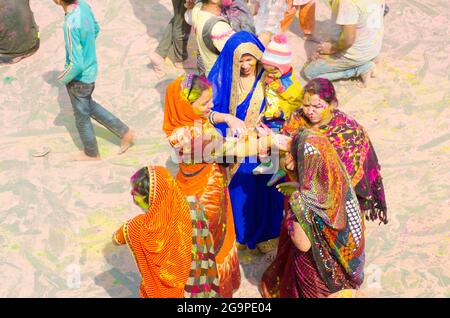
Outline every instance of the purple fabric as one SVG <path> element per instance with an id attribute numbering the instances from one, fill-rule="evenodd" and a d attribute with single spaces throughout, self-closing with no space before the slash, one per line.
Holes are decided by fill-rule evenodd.
<path id="1" fill-rule="evenodd" d="M 326 286 L 324 282 L 318 273 L 317 266 L 314 260 L 313 255 L 311 249 L 307 252 L 302 252 L 294 247 L 295 248 L 294 252 L 293 273 L 297 277 L 296 284 L 296 288 L 293 296 L 300 298 L 321 298 L 328 297 L 331 293 Z M 297 292 L 298 296 L 294 294 Z"/>
<path id="2" fill-rule="evenodd" d="M 254 20 L 251 14 L 247 5 L 244 1 L 240 0 L 236 0 L 232 1 L 227 1 L 230 3 L 223 3 L 222 15 L 229 21 L 230 25 L 235 32 L 243 31 L 247 31 L 255 34 Z"/>
<path id="3" fill-rule="evenodd" d="M 311 80 L 306 84 L 304 88 L 304 92 L 311 92 L 312 90 L 313 94 L 315 94 L 319 95 L 319 97 L 329 103 L 334 102 L 338 103 L 337 102 L 336 94 L 335 89 L 332 83 L 332 82 L 327 79 L 323 78 L 316 78 Z"/>
<path id="4" fill-rule="evenodd" d="M 289 234 L 292 230 L 292 228 L 295 217 L 290 210 L 288 210 L 281 228 L 277 255 L 275 260 L 267 269 L 263 274 L 261 287 L 262 291 L 262 296 L 268 298 L 315 298 L 326 297 L 331 294 L 318 272 L 311 250 L 305 253 L 300 251 L 293 243 Z"/>
<path id="5" fill-rule="evenodd" d="M 328 124 L 319 127 L 319 131 L 327 137 L 333 145 L 351 178 L 354 183 L 354 187 L 360 204 L 361 211 L 365 213 L 367 218 L 371 220 L 380 220 L 380 222 L 387 223 L 387 208 L 385 199 L 384 188 L 381 175 L 381 169 L 373 146 L 366 132 L 362 126 L 351 117 L 338 110 L 332 110 L 332 118 Z"/>

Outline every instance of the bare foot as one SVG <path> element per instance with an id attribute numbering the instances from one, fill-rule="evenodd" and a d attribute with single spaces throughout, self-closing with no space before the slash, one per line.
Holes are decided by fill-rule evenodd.
<path id="1" fill-rule="evenodd" d="M 362 88 L 367 88 L 369 81 L 370 83 L 370 79 L 372 71 L 373 70 L 369 70 L 369 71 L 365 73 L 360 75 L 361 79 L 361 83 L 358 86 Z"/>
<path id="2" fill-rule="evenodd" d="M 161 79 L 166 75 L 164 68 L 165 61 L 164 60 L 160 55 L 154 52 L 150 54 L 150 59 L 153 66 L 153 68 L 158 78 Z"/>
<path id="3" fill-rule="evenodd" d="M 319 44 L 323 42 L 323 40 L 313 34 L 305 34 L 304 38 L 306 42 L 307 41 L 311 41 L 316 43 L 320 43 Z"/>
<path id="4" fill-rule="evenodd" d="M 92 157 L 85 154 L 83 151 L 72 156 L 72 161 L 99 161 L 101 160 L 100 156 Z"/>
<path id="5" fill-rule="evenodd" d="M 122 154 L 127 151 L 130 147 L 134 139 L 136 134 L 135 131 L 131 130 L 130 130 L 122 137 L 121 142 L 120 150 L 119 150 L 118 154 Z"/>
<path id="6" fill-rule="evenodd" d="M 247 249 L 247 245 L 238 243 L 239 242 L 236 242 L 236 246 L 238 250 L 245 250 Z"/>
<path id="7" fill-rule="evenodd" d="M 268 263 L 272 263 L 276 258 L 277 253 L 277 249 L 270 251 L 265 254 L 264 257 L 264 261 Z"/>
<path id="8" fill-rule="evenodd" d="M 260 255 L 260 252 L 257 248 L 253 249 L 247 248 L 248 252 L 252 255 Z"/>

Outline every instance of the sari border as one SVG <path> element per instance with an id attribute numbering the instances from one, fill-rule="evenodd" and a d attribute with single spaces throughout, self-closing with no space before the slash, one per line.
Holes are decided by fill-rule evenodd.
<path id="1" fill-rule="evenodd" d="M 261 69 L 257 69 L 257 75 L 255 79 L 256 83 L 253 88 L 253 93 L 249 102 L 249 106 L 247 109 L 247 113 L 244 121 L 247 127 L 249 127 L 254 124 L 259 115 L 262 103 L 264 99 L 264 89 L 263 84 L 264 78 L 264 74 L 260 75 Z M 229 107 L 229 112 L 231 115 L 236 116 L 239 99 L 238 93 L 239 89 L 238 86 L 240 74 L 240 67 L 239 63 L 234 62 L 232 72 L 232 80 Z M 261 60 L 263 53 L 256 44 L 247 42 L 241 44 L 234 50 L 233 61 L 237 61 L 243 54 L 249 54 L 255 57 L 259 61 Z M 228 185 L 230 183 L 234 175 L 240 167 L 241 163 L 235 163 L 229 167 Z M 258 80 L 259 75 L 260 79 Z"/>
<path id="2" fill-rule="evenodd" d="M 255 43 L 246 42 L 239 45 L 235 50 L 233 56 L 233 60 L 232 79 L 230 96 L 229 109 L 229 113 L 235 116 L 236 114 L 237 108 L 239 101 L 238 90 L 238 86 L 240 74 L 240 66 L 238 62 L 235 62 L 239 59 L 245 54 L 249 54 L 255 57 L 259 61 L 261 60 L 263 53 Z"/>

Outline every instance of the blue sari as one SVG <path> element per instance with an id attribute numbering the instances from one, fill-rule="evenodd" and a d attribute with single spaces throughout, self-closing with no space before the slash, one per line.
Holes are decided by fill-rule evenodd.
<path id="1" fill-rule="evenodd" d="M 237 241 L 241 244 L 247 245 L 252 250 L 258 244 L 278 237 L 283 216 L 283 195 L 277 191 L 275 187 L 267 187 L 266 184 L 272 175 L 253 175 L 252 171 L 259 163 L 258 158 L 254 156 L 245 159 L 234 173 L 229 188 L 231 198 Z M 259 64 L 256 80 L 252 89 L 243 101 L 239 103 L 239 83 L 240 69 L 239 60 L 243 54 L 250 54 L 260 60 L 264 51 L 264 47 L 257 37 L 247 31 L 240 31 L 229 38 L 208 77 L 213 86 L 213 95 L 214 111 L 231 114 L 244 121 L 248 127 L 254 127 L 258 117 L 265 105 L 263 75 L 264 70 Z M 225 135 L 227 124 L 219 124 L 215 126 Z"/>

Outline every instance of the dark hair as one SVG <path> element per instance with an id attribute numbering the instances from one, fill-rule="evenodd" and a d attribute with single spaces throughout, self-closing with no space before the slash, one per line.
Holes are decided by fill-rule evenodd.
<path id="1" fill-rule="evenodd" d="M 295 163 L 294 168 L 294 172 L 297 173 L 298 178 L 299 182 L 302 182 L 303 176 L 303 171 L 298 171 L 298 164 L 299 160 L 303 160 L 304 153 L 302 152 L 300 153 L 301 158 L 299 158 L 298 153 L 298 149 L 300 144 L 304 144 L 306 139 L 310 133 L 311 132 L 303 127 L 301 127 L 297 132 L 292 142 L 291 143 L 291 147 L 290 152 L 292 156 Z"/>
<path id="2" fill-rule="evenodd" d="M 141 195 L 142 197 L 146 198 L 146 202 L 149 203 L 149 174 L 148 167 L 144 167 L 139 170 L 131 177 L 130 181 L 134 191 Z"/>
<path id="3" fill-rule="evenodd" d="M 319 95 L 320 98 L 324 100 L 328 103 L 332 103 L 333 102 L 337 104 L 337 99 L 335 90 L 332 82 L 327 79 L 323 78 L 315 78 L 310 81 L 305 85 L 303 95 L 307 93 L 311 95 Z"/>
<path id="4" fill-rule="evenodd" d="M 185 97 L 190 103 L 194 103 L 202 94 L 206 90 L 211 89 L 212 85 L 207 78 L 201 75 L 193 74 L 192 73 L 186 75 L 181 85 L 182 87 L 182 93 Z"/>
<path id="5" fill-rule="evenodd" d="M 62 0 L 66 5 L 70 5 L 75 3 L 79 0 Z"/>
<path id="6" fill-rule="evenodd" d="M 199 75 L 195 75 L 192 82 L 192 86 L 191 89 L 199 89 L 200 91 L 204 91 L 209 89 L 213 86 L 212 85 L 205 76 Z"/>
<path id="7" fill-rule="evenodd" d="M 294 173 L 296 170 L 297 172 L 297 167 L 298 157 L 297 152 L 298 146 L 300 142 L 300 134 L 297 133 L 291 143 L 291 147 L 290 152 L 292 156 L 295 163 Z"/>

